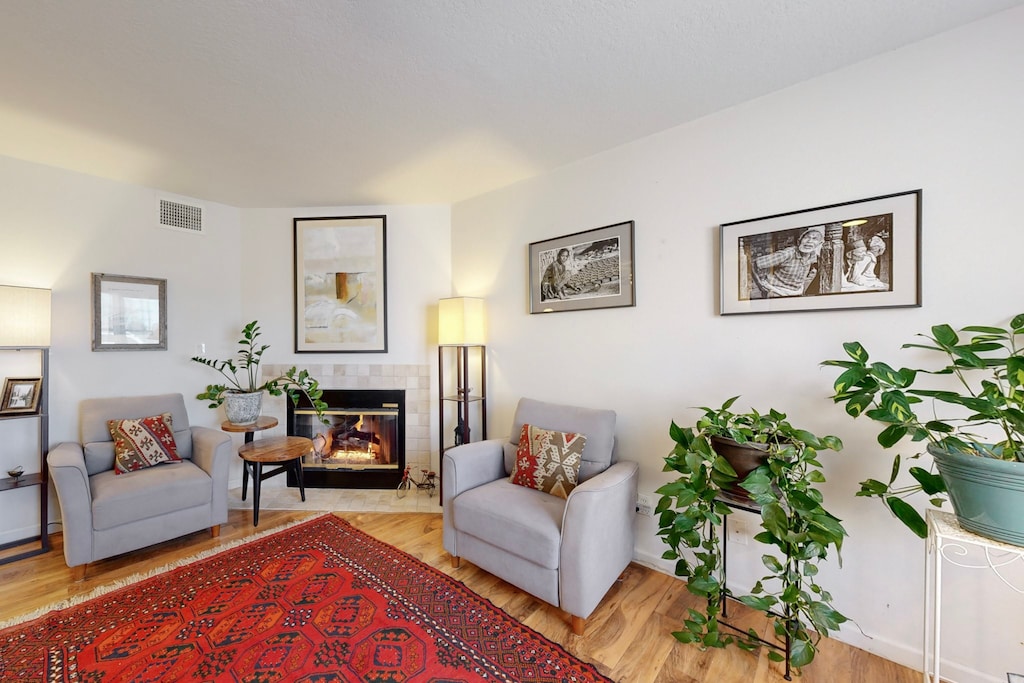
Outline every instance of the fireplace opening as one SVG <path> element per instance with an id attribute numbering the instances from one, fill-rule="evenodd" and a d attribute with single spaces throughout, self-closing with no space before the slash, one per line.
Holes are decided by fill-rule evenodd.
<path id="1" fill-rule="evenodd" d="M 405 390 L 324 390 L 322 400 L 329 406 L 324 415 L 330 424 L 320 424 L 309 401 L 303 395 L 297 406 L 287 401 L 287 429 L 289 435 L 306 437 L 313 441 L 313 453 L 303 458 L 303 483 L 308 488 L 347 488 L 384 489 L 397 487 L 405 467 Z M 287 485 L 297 487 L 296 478 L 289 472 Z"/>

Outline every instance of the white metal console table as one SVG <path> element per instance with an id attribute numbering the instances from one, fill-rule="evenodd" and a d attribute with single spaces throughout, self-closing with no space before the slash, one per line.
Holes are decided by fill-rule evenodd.
<path id="1" fill-rule="evenodd" d="M 928 534 L 926 553 L 924 660 L 923 674 L 925 683 L 940 683 L 941 608 L 942 590 L 942 564 L 944 559 L 957 566 L 973 569 L 984 569 L 993 571 L 1002 582 L 1018 593 L 1024 594 L 1024 585 L 1017 586 L 1005 577 L 1004 568 L 1016 562 L 1024 563 L 1024 548 L 992 540 L 965 530 L 959 525 L 954 514 L 930 509 L 927 513 Z M 970 546 L 975 548 L 973 553 Z"/>

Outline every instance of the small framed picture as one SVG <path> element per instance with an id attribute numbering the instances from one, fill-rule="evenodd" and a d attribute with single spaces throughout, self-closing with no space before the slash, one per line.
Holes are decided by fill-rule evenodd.
<path id="1" fill-rule="evenodd" d="M 39 406 L 41 383 L 41 378 L 5 378 L 2 396 L 0 403 L 0 414 L 32 414 L 38 411 Z"/>
<path id="2" fill-rule="evenodd" d="M 633 220 L 533 243 L 529 246 L 530 288 L 530 310 L 531 314 L 602 308 L 635 306 L 633 239 L 635 233 Z"/>
<path id="3" fill-rule="evenodd" d="M 92 351 L 122 351 L 167 350 L 167 326 L 166 279 L 92 273 Z"/>
<path id="4" fill-rule="evenodd" d="M 799 311 L 921 306 L 921 190 L 915 190 L 720 225 L 721 288 L 720 307 L 721 315 Z"/>

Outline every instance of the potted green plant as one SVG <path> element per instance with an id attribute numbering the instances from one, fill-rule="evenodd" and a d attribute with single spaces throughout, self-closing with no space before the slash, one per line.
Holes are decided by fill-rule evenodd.
<path id="1" fill-rule="evenodd" d="M 754 630 L 732 633 L 722 632 L 720 618 L 723 598 L 732 597 L 768 615 L 776 635 L 790 644 L 788 664 L 798 669 L 813 662 L 819 640 L 848 620 L 832 606 L 832 596 L 817 583 L 817 563 L 834 551 L 838 557 L 846 533 L 839 519 L 822 507 L 822 495 L 815 485 L 826 481 L 817 458 L 819 450 L 842 450 L 842 442 L 834 436 L 820 437 L 791 425 L 780 411 L 735 413 L 730 410 L 738 397 L 732 397 L 718 409 L 706 408 L 694 427 L 681 428 L 673 421 L 669 433 L 676 445 L 666 458 L 664 470 L 678 473 L 678 478 L 656 490 L 661 496 L 657 506 L 659 535 L 670 548 L 662 558 L 676 561 L 675 574 L 687 579 L 688 591 L 707 600 L 705 611 L 690 609 L 683 629 L 672 634 L 680 641 L 706 647 L 724 647 L 731 644 L 750 650 L 763 643 Z M 761 557 L 768 574 L 755 584 L 749 595 L 736 596 L 722 583 L 723 566 L 721 528 L 724 518 L 733 512 L 728 491 L 738 485 L 749 494 L 749 502 L 740 506 L 760 513 L 762 530 L 753 539 L 774 549 Z M 732 440 L 735 446 L 752 448 L 763 460 L 741 479 L 732 465 L 715 448 L 720 439 Z M 773 650 L 767 656 L 781 662 L 784 656 Z"/>
<path id="2" fill-rule="evenodd" d="M 961 526 L 975 533 L 1024 547 L 1024 351 L 1019 344 L 1024 328 L 1024 314 L 1015 316 L 1007 326 L 966 326 L 957 331 L 946 323 L 931 327 L 931 334 L 918 334 L 929 343 L 906 343 L 902 348 L 922 349 L 941 358 L 940 365 L 931 369 L 895 369 L 884 362 L 872 362 L 860 341 L 843 344 L 849 360 L 827 360 L 822 364 L 844 368 L 834 384 L 833 402 L 844 403 L 846 412 L 855 418 L 864 415 L 884 425 L 876 439 L 883 448 L 891 448 L 908 436 L 915 442 L 927 442 L 926 451 L 932 455 L 938 474 L 919 466 L 908 467 L 911 483 L 900 479 L 905 459 L 896 454 L 887 480 L 866 479 L 857 495 L 880 498 L 900 521 L 922 538 L 927 536 L 927 524 L 920 513 L 905 498 L 922 490 L 937 507 L 949 497 Z M 948 382 L 931 381 L 936 388 L 914 388 L 923 376 L 948 376 Z M 920 418 L 914 408 L 928 399 L 928 415 Z M 919 459 L 920 451 L 907 459 Z"/>
<path id="3" fill-rule="evenodd" d="M 260 329 L 257 321 L 253 321 L 243 327 L 237 355 L 234 359 L 222 360 L 213 360 L 197 356 L 190 358 L 195 362 L 208 366 L 219 372 L 225 378 L 226 383 L 208 385 L 196 398 L 209 401 L 209 408 L 214 409 L 224 404 L 227 418 L 230 422 L 240 425 L 254 424 L 260 415 L 263 392 L 275 396 L 286 394 L 297 406 L 300 393 L 305 395 L 313 407 L 320 421 L 326 423 L 323 413 L 327 406 L 321 399 L 323 393 L 318 382 L 305 370 L 298 371 L 294 366 L 283 374 L 269 379 L 261 379 L 259 371 L 262 355 L 270 346 L 258 344 Z"/>

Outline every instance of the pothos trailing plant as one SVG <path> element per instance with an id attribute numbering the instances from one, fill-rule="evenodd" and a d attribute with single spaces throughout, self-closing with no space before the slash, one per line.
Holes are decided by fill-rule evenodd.
<path id="1" fill-rule="evenodd" d="M 255 393 L 265 391 L 274 397 L 286 394 L 296 406 L 301 393 L 306 396 L 320 421 L 327 424 L 323 414 L 328 407 L 322 399 L 323 392 L 317 380 L 304 369 L 300 371 L 294 366 L 281 375 L 260 381 L 259 367 L 264 353 L 270 346 L 266 344 L 259 344 L 258 339 L 261 334 L 258 322 L 254 320 L 243 327 L 238 351 L 234 359 L 216 360 L 195 356 L 191 360 L 212 368 L 220 373 L 227 383 L 211 384 L 195 398 L 209 401 L 209 408 L 214 409 L 223 404 L 226 394 L 233 392 L 244 393 Z"/>
<path id="2" fill-rule="evenodd" d="M 834 383 L 834 403 L 845 403 L 845 411 L 855 419 L 862 414 L 884 425 L 876 440 L 884 448 L 890 448 L 909 435 L 914 442 L 927 441 L 930 447 L 972 456 L 1024 462 L 1024 348 L 1018 345 L 1018 338 L 1024 335 L 1024 313 L 1012 318 L 1008 327 L 966 326 L 959 331 L 970 335 L 964 340 L 948 323 L 931 327 L 931 334 L 918 334 L 929 343 L 908 343 L 901 346 L 934 352 L 945 363 L 935 369 L 895 369 L 883 362 L 870 362 L 867 350 L 857 341 L 842 344 L 850 360 L 824 360 L 823 365 L 844 368 Z M 869 478 L 862 482 L 858 496 L 881 498 L 894 516 L 921 538 L 927 537 L 927 525 L 921 514 L 904 499 L 922 490 L 937 508 L 946 500 L 947 486 L 939 474 L 918 466 L 908 467 L 913 483 L 897 482 L 905 460 L 898 453 L 894 458 L 887 482 Z M 949 375 L 955 379 L 951 387 L 939 389 L 912 388 L 921 375 Z M 931 399 L 933 416 L 919 417 L 913 408 L 925 399 Z M 951 409 L 952 417 L 941 417 L 934 413 L 939 404 Z M 919 459 L 920 452 L 907 459 Z"/>
<path id="3" fill-rule="evenodd" d="M 825 481 L 817 455 L 820 450 L 842 450 L 841 440 L 833 436 L 818 437 L 811 432 L 793 427 L 780 411 L 733 413 L 730 409 L 738 397 L 732 397 L 717 409 L 702 407 L 704 413 L 694 427 L 680 428 L 673 420 L 669 433 L 676 445 L 666 458 L 664 470 L 678 472 L 678 479 L 659 488 L 659 535 L 670 548 L 662 558 L 676 561 L 675 574 L 686 579 L 689 592 L 706 599 L 706 610 L 689 609 L 682 630 L 672 633 L 677 640 L 705 647 L 724 647 L 733 644 L 750 651 L 762 644 L 755 630 L 722 632 L 720 619 L 723 598 L 730 597 L 767 614 L 778 637 L 791 639 L 789 664 L 798 669 L 813 662 L 819 640 L 848 620 L 832 606 L 832 595 L 817 583 L 818 561 L 826 559 L 831 548 L 841 563 L 840 550 L 846 533 L 839 519 L 822 507 L 822 494 L 814 485 Z M 737 483 L 736 470 L 712 447 L 712 437 L 728 437 L 742 444 L 760 444 L 764 451 L 765 461 L 740 482 L 760 512 L 762 530 L 753 539 L 772 548 L 761 559 L 768 572 L 747 595 L 736 596 L 722 582 L 723 563 L 721 529 L 724 517 L 734 511 L 722 501 L 722 491 Z M 767 654 L 774 661 L 783 661 L 785 656 L 773 650 Z"/>

